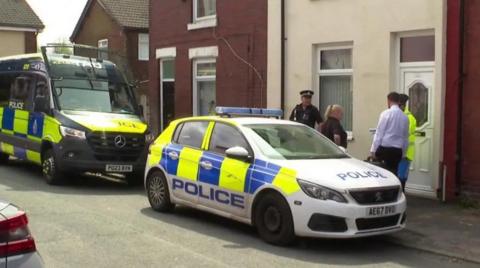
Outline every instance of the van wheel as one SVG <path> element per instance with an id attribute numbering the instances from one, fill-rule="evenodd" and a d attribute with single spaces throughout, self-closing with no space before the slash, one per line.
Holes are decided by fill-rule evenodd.
<path id="1" fill-rule="evenodd" d="M 258 201 L 254 212 L 256 228 L 261 238 L 268 243 L 280 246 L 286 246 L 290 244 L 295 240 L 295 236 L 292 215 L 289 205 L 281 195 L 277 193 L 268 193 Z"/>
<path id="2" fill-rule="evenodd" d="M 50 150 L 45 151 L 43 155 L 42 156 L 42 171 L 44 178 L 49 185 L 58 185 L 62 183 L 64 179 L 64 174 L 60 171 L 52 149 L 48 149 Z"/>
<path id="3" fill-rule="evenodd" d="M 170 200 L 170 196 L 168 186 L 166 179 L 164 175 L 161 171 L 156 171 L 147 176 L 146 188 L 148 199 L 151 206 L 155 211 L 164 212 L 169 212 L 173 210 L 175 206 Z"/>
<path id="4" fill-rule="evenodd" d="M 0 153 L 0 164 L 7 164 L 9 159 L 9 155 L 8 154 Z"/>

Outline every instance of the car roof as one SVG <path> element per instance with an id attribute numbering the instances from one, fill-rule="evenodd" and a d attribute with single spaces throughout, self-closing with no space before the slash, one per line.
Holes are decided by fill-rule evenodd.
<path id="1" fill-rule="evenodd" d="M 301 125 L 301 124 L 294 122 L 286 120 L 269 118 L 263 117 L 234 117 L 214 116 L 201 116 L 197 117 L 189 117 L 178 120 L 181 122 L 195 120 L 205 120 L 230 123 L 243 126 L 246 125 L 260 124 L 291 125 Z"/>

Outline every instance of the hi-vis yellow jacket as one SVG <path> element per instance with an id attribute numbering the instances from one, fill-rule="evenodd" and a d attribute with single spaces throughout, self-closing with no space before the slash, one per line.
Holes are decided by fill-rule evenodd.
<path id="1" fill-rule="evenodd" d="M 405 112 L 404 112 L 407 116 L 409 120 L 409 143 L 406 155 L 406 157 L 409 161 L 413 161 L 413 160 L 415 156 L 415 147 L 416 133 L 417 123 L 416 119 L 412 113 L 410 112 L 408 108 L 405 108 Z"/>

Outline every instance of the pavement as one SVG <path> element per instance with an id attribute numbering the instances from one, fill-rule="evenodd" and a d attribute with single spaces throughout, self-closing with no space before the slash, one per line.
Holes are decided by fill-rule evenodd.
<path id="1" fill-rule="evenodd" d="M 464 208 L 458 204 L 452 203 L 443 203 L 439 201 L 410 196 L 409 195 L 407 215 L 408 215 L 407 228 L 403 231 L 388 237 L 388 241 L 404 246 L 447 256 L 480 264 L 480 209 Z"/>

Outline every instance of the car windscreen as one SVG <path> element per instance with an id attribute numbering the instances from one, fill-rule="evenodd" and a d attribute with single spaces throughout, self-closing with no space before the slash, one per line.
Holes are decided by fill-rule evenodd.
<path id="1" fill-rule="evenodd" d="M 136 105 L 134 101 L 133 95 L 129 86 L 123 83 L 118 83 L 109 81 L 97 80 L 69 79 L 61 79 L 63 80 L 54 81 L 54 88 L 58 106 L 60 110 L 83 111 L 110 113 L 136 114 Z"/>
<path id="2" fill-rule="evenodd" d="M 253 124 L 245 126 L 246 131 L 250 132 L 254 142 L 266 157 L 273 159 L 286 160 L 315 159 L 350 158 L 341 149 L 332 142 L 312 128 L 306 126 L 285 124 Z"/>

